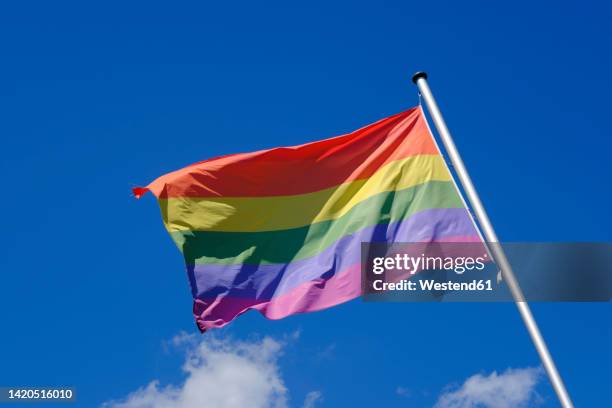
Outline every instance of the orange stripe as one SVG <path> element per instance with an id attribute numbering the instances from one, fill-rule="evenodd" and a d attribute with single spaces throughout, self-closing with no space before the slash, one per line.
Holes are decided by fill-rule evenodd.
<path id="1" fill-rule="evenodd" d="M 356 180 L 367 179 L 383 166 L 393 161 L 417 155 L 437 155 L 438 151 L 430 135 L 421 109 L 417 107 L 382 120 L 346 135 L 297 146 L 277 148 L 250 153 L 230 155 L 203 161 L 160 177 L 153 182 L 145 189 L 140 188 L 134 189 L 135 195 L 140 196 L 150 189 L 158 198 L 196 197 L 258 197 L 296 195 L 318 191 Z"/>
<path id="2" fill-rule="evenodd" d="M 251 197 L 181 197 L 159 200 L 163 218 L 169 232 L 189 230 L 251 232 L 292 229 L 315 223 L 339 218 L 367 199 L 380 194 L 408 189 L 431 181 L 446 182 L 452 180 L 442 157 L 438 155 L 420 155 L 392 162 L 384 166 L 369 178 L 356 180 L 326 189 L 300 195 Z"/>

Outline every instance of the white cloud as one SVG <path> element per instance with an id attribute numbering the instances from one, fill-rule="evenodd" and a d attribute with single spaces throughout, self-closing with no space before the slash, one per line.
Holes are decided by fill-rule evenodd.
<path id="1" fill-rule="evenodd" d="M 475 408 L 479 407 L 492 408 L 524 408 L 530 404 L 537 404 L 540 399 L 535 389 L 541 377 L 542 372 L 541 368 L 524 368 L 522 369 L 508 369 L 499 375 L 496 371 L 487 376 L 480 374 L 473 375 L 465 381 L 461 387 L 453 391 L 449 391 L 441 394 L 434 408 Z"/>
<path id="2" fill-rule="evenodd" d="M 169 343 L 175 346 L 187 345 L 188 351 L 183 367 L 187 377 L 182 384 L 161 386 L 158 380 L 151 381 L 148 385 L 133 392 L 120 401 L 111 401 L 103 404 L 103 408 L 200 408 L 204 407 L 225 408 L 283 408 L 287 407 L 288 392 L 280 373 L 277 361 L 282 351 L 282 343 L 268 337 L 256 342 L 222 341 L 208 335 L 199 344 L 193 335 L 180 334 Z M 306 400 L 312 406 L 321 395 L 317 395 Z"/>
<path id="3" fill-rule="evenodd" d="M 318 402 L 322 400 L 322 393 L 319 391 L 310 391 L 306 396 L 303 406 L 303 408 L 314 408 L 317 403 Z"/>
<path id="4" fill-rule="evenodd" d="M 332 343 L 323 348 L 318 350 L 314 355 L 314 359 L 320 361 L 333 359 L 336 349 L 336 344 Z"/>
<path id="5" fill-rule="evenodd" d="M 411 393 L 409 388 L 401 386 L 398 386 L 396 389 L 396 394 L 403 397 L 410 397 Z"/>

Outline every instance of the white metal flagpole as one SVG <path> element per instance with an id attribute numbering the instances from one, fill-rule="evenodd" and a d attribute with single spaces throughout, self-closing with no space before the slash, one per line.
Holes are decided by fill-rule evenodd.
<path id="1" fill-rule="evenodd" d="M 482 229 L 488 245 L 505 281 L 508 285 L 521 316 L 541 359 L 553 387 L 563 408 L 573 408 L 573 404 L 555 364 L 517 281 L 513 271 L 499 242 L 496 234 L 457 149 L 427 82 L 427 74 L 423 72 L 418 72 L 413 75 L 412 79 L 418 88 L 423 98 L 447 153 L 452 163 L 469 202 L 475 214 L 478 223 Z"/>

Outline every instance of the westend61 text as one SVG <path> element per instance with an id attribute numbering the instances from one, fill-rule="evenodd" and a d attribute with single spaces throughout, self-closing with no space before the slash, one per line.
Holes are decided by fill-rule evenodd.
<path id="1" fill-rule="evenodd" d="M 440 282 L 430 279 L 421 279 L 417 281 L 404 279 L 398 282 L 385 282 L 382 280 L 376 280 L 372 282 L 372 286 L 375 291 L 433 291 L 493 291 L 491 280 L 473 280 L 469 282 L 454 282 L 452 281 Z"/>

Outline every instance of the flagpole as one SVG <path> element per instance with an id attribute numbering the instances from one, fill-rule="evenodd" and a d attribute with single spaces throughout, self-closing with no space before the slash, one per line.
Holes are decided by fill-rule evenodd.
<path id="1" fill-rule="evenodd" d="M 418 88 L 423 98 L 442 141 L 477 219 L 479 225 L 481 226 L 488 245 L 505 281 L 509 288 L 520 314 L 541 359 L 552 385 L 563 408 L 573 408 L 573 404 L 546 344 L 542 336 L 528 304 L 525 300 L 523 294 L 491 223 L 453 140 L 427 82 L 428 75 L 424 72 L 418 72 L 413 75 L 412 80 Z"/>

